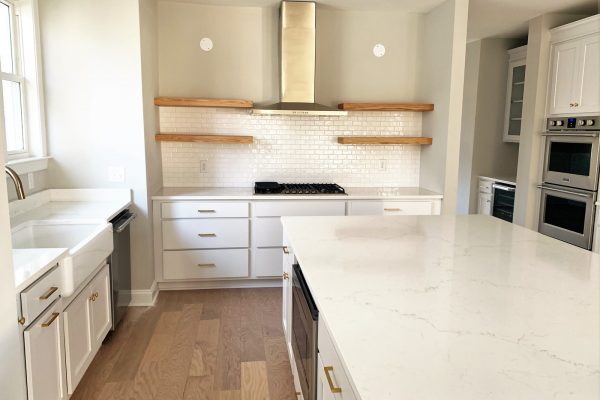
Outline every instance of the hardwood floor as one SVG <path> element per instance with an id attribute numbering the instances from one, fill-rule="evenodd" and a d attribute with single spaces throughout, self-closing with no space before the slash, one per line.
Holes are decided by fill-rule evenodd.
<path id="1" fill-rule="evenodd" d="M 115 333 L 109 335 L 70 400 L 172 400 L 292 400 L 296 398 L 281 322 L 281 288 L 229 289 L 160 292 L 156 307 L 131 307 Z"/>

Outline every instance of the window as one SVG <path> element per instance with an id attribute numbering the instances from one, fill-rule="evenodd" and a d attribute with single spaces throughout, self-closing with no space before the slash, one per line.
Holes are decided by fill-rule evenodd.
<path id="1" fill-rule="evenodd" d="M 3 98 L 6 139 L 6 147 L 9 154 L 13 154 L 26 153 L 28 149 L 24 124 L 23 107 L 23 87 L 24 79 L 21 73 L 21 69 L 19 53 L 20 49 L 18 37 L 20 37 L 19 30 L 18 17 L 15 13 L 14 8 L 9 2 L 0 1 L 0 67 L 2 82 L 2 90 Z"/>
<path id="2" fill-rule="evenodd" d="M 0 0 L 0 78 L 2 82 L 0 86 L 0 100 L 3 107 L 3 122 L 4 127 L 6 148 L 9 160 L 24 158 L 45 156 L 45 148 L 41 82 L 38 58 L 39 32 L 37 26 L 37 0 Z"/>

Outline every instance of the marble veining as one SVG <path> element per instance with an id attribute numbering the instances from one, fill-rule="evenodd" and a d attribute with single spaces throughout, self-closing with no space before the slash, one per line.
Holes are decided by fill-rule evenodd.
<path id="1" fill-rule="evenodd" d="M 320 310 L 320 322 L 327 325 L 357 394 L 363 400 L 408 398 L 421 400 L 446 399 L 477 400 L 486 399 L 600 399 L 600 259 L 598 255 L 489 216 L 424 216 L 417 217 L 283 217 L 284 227 Z"/>

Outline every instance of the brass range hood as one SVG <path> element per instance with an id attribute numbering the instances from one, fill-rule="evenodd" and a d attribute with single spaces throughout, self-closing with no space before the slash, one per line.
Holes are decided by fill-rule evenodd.
<path id="1" fill-rule="evenodd" d="M 251 113 L 259 115 L 295 115 L 318 116 L 346 116 L 347 112 L 323 105 L 315 103 L 315 69 L 316 47 L 316 6 L 315 2 L 291 1 L 282 1 L 280 11 L 280 102 L 263 108 L 254 108 Z"/>

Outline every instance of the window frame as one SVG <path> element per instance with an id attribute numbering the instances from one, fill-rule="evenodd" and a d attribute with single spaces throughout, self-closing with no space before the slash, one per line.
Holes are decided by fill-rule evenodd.
<path id="1" fill-rule="evenodd" d="M 47 157 L 44 104 L 40 39 L 39 28 L 38 7 L 37 0 L 0 0 L 0 2 L 8 6 L 11 11 L 11 28 L 13 36 L 13 60 L 14 74 L 0 72 L 0 79 L 20 83 L 23 132 L 23 150 L 6 151 L 7 161 L 24 161 L 28 159 L 34 160 Z M 0 84 L 0 105 L 3 109 L 2 88 Z M 1 139 L 6 142 L 6 136 Z M 3 118 L 0 123 L 4 123 Z"/>

